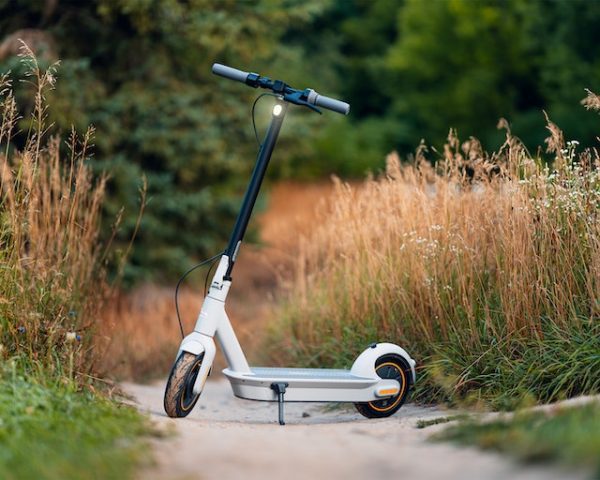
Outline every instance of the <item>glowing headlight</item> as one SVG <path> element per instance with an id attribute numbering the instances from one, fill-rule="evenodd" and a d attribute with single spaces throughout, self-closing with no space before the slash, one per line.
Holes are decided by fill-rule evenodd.
<path id="1" fill-rule="evenodd" d="M 282 111 L 282 107 L 280 104 L 276 104 L 273 108 L 273 114 L 274 116 L 278 116 L 280 115 Z"/>

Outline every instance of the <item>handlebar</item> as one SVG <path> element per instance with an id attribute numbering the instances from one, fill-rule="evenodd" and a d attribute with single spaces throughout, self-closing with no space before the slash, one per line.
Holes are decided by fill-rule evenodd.
<path id="1" fill-rule="evenodd" d="M 350 110 L 350 105 L 346 102 L 318 94 L 317 92 L 311 89 L 300 90 L 294 89 L 280 80 L 273 81 L 267 77 L 260 76 L 259 74 L 242 71 L 222 64 L 214 63 L 211 71 L 215 74 L 228 79 L 240 82 L 255 88 L 259 87 L 272 90 L 275 93 L 283 96 L 283 99 L 294 104 L 306 106 L 317 111 L 320 111 L 315 107 L 321 107 L 342 114 L 347 115 Z"/>
<path id="2" fill-rule="evenodd" d="M 212 67 L 212 73 L 235 81 L 245 83 L 249 73 L 221 64 L 215 63 Z"/>

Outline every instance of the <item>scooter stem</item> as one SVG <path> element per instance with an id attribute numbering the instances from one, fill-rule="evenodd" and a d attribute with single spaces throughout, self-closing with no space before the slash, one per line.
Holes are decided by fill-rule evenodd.
<path id="1" fill-rule="evenodd" d="M 278 100 L 273 109 L 271 121 L 267 132 L 259 151 L 254 169 L 244 199 L 225 253 L 230 259 L 228 268 L 225 275 L 224 280 L 231 280 L 231 273 L 238 254 L 241 243 L 245 233 L 259 192 L 286 113 L 288 105 L 286 101 Z"/>

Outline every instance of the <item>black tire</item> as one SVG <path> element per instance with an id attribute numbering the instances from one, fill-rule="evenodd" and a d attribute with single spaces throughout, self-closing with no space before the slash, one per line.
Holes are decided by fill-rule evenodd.
<path id="1" fill-rule="evenodd" d="M 410 391 L 412 380 L 412 374 L 409 366 L 405 359 L 398 355 L 392 354 L 386 354 L 377 359 L 375 369 L 380 378 L 393 379 L 398 381 L 400 385 L 400 392 L 395 396 L 375 401 L 364 403 L 355 403 L 355 407 L 359 413 L 367 418 L 384 418 L 393 415 L 405 402 Z"/>
<path id="2" fill-rule="evenodd" d="M 191 412 L 197 401 L 200 395 L 194 395 L 193 390 L 193 386 L 198 374 L 203 358 L 203 354 L 197 356 L 187 352 L 182 352 L 172 368 L 166 387 L 164 398 L 164 409 L 168 416 L 174 418 L 180 418 L 185 417 Z"/>

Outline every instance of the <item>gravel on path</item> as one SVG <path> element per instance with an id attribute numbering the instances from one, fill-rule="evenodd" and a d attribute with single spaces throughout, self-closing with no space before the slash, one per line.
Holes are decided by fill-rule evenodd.
<path id="1" fill-rule="evenodd" d="M 381 479 L 400 478 L 412 480 L 494 479 L 536 480 L 584 479 L 582 472 L 571 472 L 555 467 L 532 467 L 520 465 L 505 457 L 471 448 L 461 448 L 451 444 L 430 442 L 429 437 L 445 425 L 437 425 L 422 429 L 415 428 L 417 421 L 447 416 L 450 412 L 434 407 L 405 405 L 391 418 L 372 420 L 363 418 L 351 407 L 309 403 L 286 403 L 285 408 L 286 426 L 277 425 L 277 403 L 249 401 L 235 398 L 226 380 L 209 381 L 193 412 L 186 419 L 169 419 L 162 409 L 164 382 L 143 385 L 128 383 L 122 385 L 124 391 L 132 396 L 140 409 L 149 414 L 156 427 L 175 433 L 151 441 L 156 463 L 140 472 L 139 479 L 223 479 L 263 480 L 268 479 Z"/>

